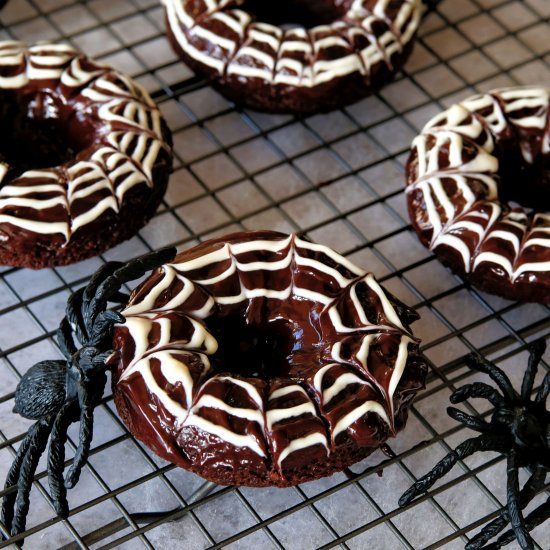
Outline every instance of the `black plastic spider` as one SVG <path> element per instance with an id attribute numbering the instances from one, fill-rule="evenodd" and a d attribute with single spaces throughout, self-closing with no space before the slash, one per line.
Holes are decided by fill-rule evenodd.
<path id="1" fill-rule="evenodd" d="M 538 366 L 546 347 L 545 340 L 539 340 L 530 346 L 530 355 L 527 369 L 522 382 L 521 395 L 516 392 L 504 372 L 495 365 L 478 355 L 469 356 L 467 362 L 470 367 L 489 375 L 501 391 L 502 395 L 494 388 L 484 383 L 476 382 L 457 389 L 449 399 L 454 405 L 472 397 L 486 398 L 495 408 L 489 423 L 452 407 L 446 410 L 453 419 L 482 434 L 462 443 L 445 457 L 427 474 L 419 480 L 400 497 L 399 504 L 403 506 L 428 489 L 439 479 L 449 472 L 456 462 L 478 451 L 495 451 L 507 455 L 507 504 L 496 519 L 487 524 L 466 546 L 467 550 L 485 548 L 498 549 L 512 541 L 515 537 L 523 550 L 534 549 L 534 543 L 528 532 L 550 517 L 550 498 L 524 518 L 522 511 L 545 486 L 546 473 L 550 471 L 550 413 L 546 408 L 546 401 L 550 391 L 550 372 L 546 374 L 534 400 L 530 399 Z M 523 467 L 527 468 L 531 474 L 523 489 L 519 489 L 518 470 Z M 492 538 L 502 531 L 509 523 L 512 528 L 490 545 L 483 546 Z"/>
<path id="2" fill-rule="evenodd" d="M 6 479 L 2 508 L 2 521 L 12 536 L 24 532 L 29 505 L 29 496 L 37 465 L 51 435 L 47 468 L 52 500 L 57 514 L 64 518 L 68 516 L 67 490 L 76 484 L 89 453 L 93 432 L 93 410 L 100 401 L 106 384 L 107 360 L 112 353 L 111 333 L 114 323 L 124 323 L 125 319 L 120 313 L 106 309 L 109 302 L 120 304 L 126 303 L 128 296 L 118 291 L 124 283 L 140 278 L 148 271 L 173 259 L 176 252 L 174 248 L 167 248 L 145 255 L 129 263 L 109 262 L 95 273 L 87 286 L 76 291 L 68 300 L 66 314 L 57 332 L 58 343 L 65 359 L 39 362 L 28 370 L 16 388 L 14 412 L 37 421 L 29 430 L 21 444 Z M 72 464 L 63 480 L 66 443 L 68 426 L 80 420 L 79 441 Z M 82 347 L 77 349 L 75 337 Z"/>

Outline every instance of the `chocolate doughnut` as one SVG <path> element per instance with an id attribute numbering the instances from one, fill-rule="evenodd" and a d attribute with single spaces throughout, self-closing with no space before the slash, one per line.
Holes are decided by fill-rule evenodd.
<path id="1" fill-rule="evenodd" d="M 41 43 L 31 46 L 15 41 L 0 42 L 0 119 L 2 126 L 0 137 L 0 264 L 38 268 L 71 263 L 96 255 L 134 235 L 152 216 L 163 196 L 172 164 L 171 139 L 169 131 L 157 108 L 145 90 L 137 83 L 111 68 L 91 60 L 68 45 Z"/>
<path id="2" fill-rule="evenodd" d="M 168 36 L 173 47 L 187 65 L 199 74 L 211 80 L 222 93 L 235 102 L 254 109 L 275 112 L 309 113 L 330 110 L 356 101 L 378 89 L 397 72 L 409 56 L 421 13 L 421 0 L 325 0 L 314 2 L 303 0 L 284 0 L 274 3 L 257 0 L 164 0 Z"/>
<path id="3" fill-rule="evenodd" d="M 238 233 L 204 243 L 178 255 L 173 262 L 157 270 L 135 290 L 122 313 L 127 322 L 114 328 L 113 391 L 118 413 L 132 433 L 163 458 L 221 485 L 287 486 L 329 475 L 363 459 L 404 426 L 412 398 L 423 386 L 427 367 L 408 325 L 419 316 L 380 287 L 374 277 L 326 247 L 310 243 L 297 236 L 266 231 Z"/>
<path id="4" fill-rule="evenodd" d="M 540 87 L 501 89 L 466 99 L 433 118 L 414 141 L 407 166 L 407 200 L 412 223 L 422 243 L 433 251 L 444 264 L 479 288 L 512 300 L 550 303 L 550 146 L 549 89 Z"/>

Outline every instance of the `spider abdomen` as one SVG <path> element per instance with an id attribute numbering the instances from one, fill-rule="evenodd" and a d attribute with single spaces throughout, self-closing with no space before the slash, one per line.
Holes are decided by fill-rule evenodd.
<path id="1" fill-rule="evenodd" d="M 30 419 L 38 419 L 58 411 L 65 401 L 66 393 L 66 366 L 64 361 L 42 361 L 30 368 L 23 377 L 16 390 L 14 411 L 24 417 Z"/>

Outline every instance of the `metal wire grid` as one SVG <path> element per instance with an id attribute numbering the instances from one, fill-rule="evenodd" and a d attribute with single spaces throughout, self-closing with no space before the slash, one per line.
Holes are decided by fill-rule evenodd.
<path id="1" fill-rule="evenodd" d="M 25 540 L 28 548 L 175 548 L 332 548 L 461 548 L 478 527 L 495 516 L 505 500 L 502 461 L 490 452 L 464 461 L 429 495 L 400 510 L 396 497 L 439 458 L 470 435 L 443 414 L 451 390 L 478 377 L 463 367 L 464 356 L 476 348 L 508 370 L 517 385 L 523 369 L 526 342 L 550 333 L 549 307 L 537 305 L 518 305 L 480 293 L 449 273 L 417 243 L 407 219 L 402 192 L 403 167 L 411 139 L 431 115 L 473 91 L 536 82 L 550 86 L 549 2 L 545 0 L 446 0 L 429 6 L 414 53 L 402 74 L 382 92 L 347 109 L 308 118 L 263 115 L 234 108 L 178 62 L 165 41 L 161 7 L 156 0 L 12 0 L 2 14 L 1 38 L 64 40 L 136 77 L 147 87 L 161 107 L 174 133 L 176 168 L 165 199 L 155 218 L 137 237 L 98 258 L 74 266 L 38 272 L 8 268 L 0 271 L 0 472 L 3 478 L 29 423 L 12 414 L 13 391 L 22 373 L 36 361 L 58 355 L 53 336 L 68 294 L 84 284 L 92 272 L 106 259 L 127 259 L 167 243 L 187 247 L 202 239 L 236 229 L 268 228 L 304 232 L 316 241 L 326 243 L 376 273 L 385 286 L 423 314 L 415 332 L 424 339 L 423 350 L 433 363 L 426 391 L 415 400 L 407 429 L 389 444 L 396 457 L 386 458 L 379 452 L 354 468 L 360 475 L 350 480 L 342 474 L 287 490 L 212 487 L 193 475 L 162 462 L 133 440 L 117 417 L 109 393 L 96 412 L 96 429 L 90 463 L 79 485 L 69 495 L 72 514 L 66 522 L 57 519 L 50 504 L 43 462 L 38 468 Z M 548 524 L 533 531 L 540 548 L 550 540 Z M 467 403 L 469 412 L 487 415 L 484 402 Z M 69 446 L 73 452 L 76 433 L 73 429 Z"/>

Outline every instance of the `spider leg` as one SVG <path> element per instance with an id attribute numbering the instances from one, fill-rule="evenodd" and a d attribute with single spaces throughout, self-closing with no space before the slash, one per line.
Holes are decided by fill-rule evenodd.
<path id="1" fill-rule="evenodd" d="M 534 509 L 525 519 L 525 526 L 528 531 L 530 531 L 545 521 L 550 518 L 550 497 L 546 502 Z M 499 537 L 494 544 L 486 547 L 487 550 L 498 550 L 503 546 L 513 541 L 515 537 L 515 531 L 509 530 Z"/>
<path id="2" fill-rule="evenodd" d="M 172 247 L 168 247 L 144 255 L 130 262 L 116 270 L 114 273 L 100 284 L 94 296 L 91 300 L 87 309 L 88 318 L 87 322 L 92 324 L 100 311 L 104 310 L 108 301 L 120 288 L 125 283 L 139 278 L 152 269 L 172 260 L 176 253 L 176 249 Z"/>
<path id="3" fill-rule="evenodd" d="M 88 336 L 85 324 L 82 315 L 82 306 L 84 289 L 81 288 L 71 294 L 67 302 L 66 311 L 66 318 L 79 343 L 84 346 Z"/>
<path id="4" fill-rule="evenodd" d="M 487 541 L 494 537 L 504 529 L 509 522 L 508 516 L 501 512 L 501 515 L 489 523 L 465 545 L 465 550 L 479 550 L 483 548 Z"/>
<path id="5" fill-rule="evenodd" d="M 478 354 L 472 354 L 466 359 L 466 363 L 473 369 L 488 374 L 493 381 L 497 384 L 506 398 L 511 401 L 515 401 L 517 396 L 517 395 L 509 379 L 503 371 L 493 363 Z"/>
<path id="6" fill-rule="evenodd" d="M 94 297 L 99 286 L 115 272 L 124 265 L 120 262 L 108 262 L 96 271 L 90 280 L 87 286 L 79 289 L 71 295 L 67 303 L 66 313 L 66 317 L 70 326 L 74 331 L 79 342 L 84 346 L 89 336 L 89 327 L 93 324 L 89 320 L 89 305 Z"/>
<path id="7" fill-rule="evenodd" d="M 535 404 L 544 404 L 547 398 L 550 393 L 550 371 L 545 376 L 535 398 Z"/>
<path id="8" fill-rule="evenodd" d="M 93 407 L 87 404 L 81 404 L 79 443 L 73 459 L 73 463 L 66 474 L 65 483 L 69 489 L 74 487 L 78 481 L 83 467 L 86 462 L 88 457 L 93 436 Z"/>
<path id="9" fill-rule="evenodd" d="M 105 335 L 109 333 L 108 329 L 115 323 L 124 323 L 125 319 L 119 312 L 108 310 L 98 314 L 96 318 L 91 331 L 88 346 L 98 346 L 101 341 L 105 338 Z"/>
<path id="10" fill-rule="evenodd" d="M 447 412 L 449 416 L 469 428 L 475 431 L 483 433 L 488 433 L 493 429 L 491 425 L 485 421 L 468 414 L 460 410 L 453 407 L 448 407 Z"/>
<path id="11" fill-rule="evenodd" d="M 96 271 L 83 291 L 82 316 L 87 327 L 91 327 L 93 323 L 90 313 L 90 306 L 94 299 L 99 287 L 108 279 L 112 276 L 114 272 L 121 268 L 124 264 L 120 262 L 109 262 L 103 265 L 98 271 Z"/>
<path id="12" fill-rule="evenodd" d="M 502 509 L 500 516 L 486 525 L 477 535 L 472 538 L 466 546 L 464 550 L 479 550 L 492 538 L 502 531 L 510 521 L 508 509 L 506 506 Z M 543 466 L 538 466 L 525 484 L 520 493 L 519 500 L 521 509 L 524 509 L 529 503 L 540 491 L 544 485 L 546 474 L 546 470 Z"/>
<path id="13" fill-rule="evenodd" d="M 67 439 L 67 428 L 77 419 L 76 412 L 76 401 L 70 401 L 64 405 L 57 415 L 52 429 L 50 446 L 48 456 L 48 476 L 51 495 L 57 515 L 64 518 L 68 517 L 68 505 L 66 497 L 67 490 L 63 478 L 63 472 L 65 464 L 65 443 Z"/>
<path id="14" fill-rule="evenodd" d="M 515 449 L 511 449 L 508 455 L 507 462 L 507 507 L 511 525 L 519 544 L 523 550 L 534 550 L 534 543 L 527 530 L 521 510 L 519 487 L 517 458 Z"/>
<path id="15" fill-rule="evenodd" d="M 58 328 L 57 333 L 57 338 L 58 344 L 62 353 L 67 361 L 70 361 L 71 357 L 77 350 L 74 340 L 72 330 L 68 320 L 65 316 L 61 322 Z"/>
<path id="16" fill-rule="evenodd" d="M 125 304 L 128 302 L 129 298 L 129 294 L 125 292 L 117 291 L 109 298 L 109 301 L 120 304 Z"/>
<path id="17" fill-rule="evenodd" d="M 148 271 L 173 259 L 176 253 L 176 249 L 173 247 L 166 247 L 144 255 L 128 263 L 116 271 L 113 275 L 122 283 L 132 280 L 134 280 L 142 276 Z"/>
<path id="18" fill-rule="evenodd" d="M 35 473 L 39 460 L 45 449 L 55 416 L 54 414 L 41 419 L 29 430 L 32 440 L 20 464 L 19 472 L 13 474 L 17 477 L 17 490 L 15 494 L 8 495 L 10 507 L 9 513 L 13 511 L 13 503 L 15 503 L 14 512 L 11 518 L 5 516 L 4 521 L 7 528 L 11 527 L 11 534 L 15 535 L 24 531 L 26 523 L 26 518 L 29 506 L 29 497 Z"/>
<path id="19" fill-rule="evenodd" d="M 117 270 L 125 264 L 113 261 L 112 262 L 108 262 L 100 267 L 92 276 L 85 288 L 84 293 L 84 301 L 87 305 L 94 297 L 98 287 Z"/>
<path id="20" fill-rule="evenodd" d="M 402 506 L 406 505 L 419 495 L 426 492 L 439 479 L 451 470 L 457 461 L 465 458 L 478 451 L 497 450 L 502 450 L 502 439 L 493 435 L 483 434 L 475 438 L 471 438 L 464 441 L 454 450 L 450 452 L 432 468 L 433 469 L 412 485 L 399 499 L 399 505 Z"/>
<path id="21" fill-rule="evenodd" d="M 5 481 L 4 490 L 7 490 L 16 484 L 21 469 L 21 465 L 31 445 L 35 444 L 37 433 L 41 427 L 40 422 L 36 422 L 28 431 L 18 449 L 16 455 Z M 2 501 L 2 505 L 1 518 L 6 527 L 10 530 L 13 517 L 13 508 L 16 496 L 16 491 L 4 494 Z"/>
<path id="22" fill-rule="evenodd" d="M 505 405 L 505 401 L 495 388 L 484 383 L 480 382 L 475 382 L 472 384 L 468 384 L 456 390 L 450 397 L 451 403 L 456 404 L 462 402 L 471 397 L 478 398 L 485 398 L 495 407 L 501 407 Z"/>
<path id="23" fill-rule="evenodd" d="M 532 392 L 534 381 L 537 371 L 538 366 L 546 347 L 546 342 L 542 339 L 538 340 L 530 346 L 530 354 L 528 362 L 528 366 L 522 382 L 521 394 L 522 400 L 528 401 Z"/>

